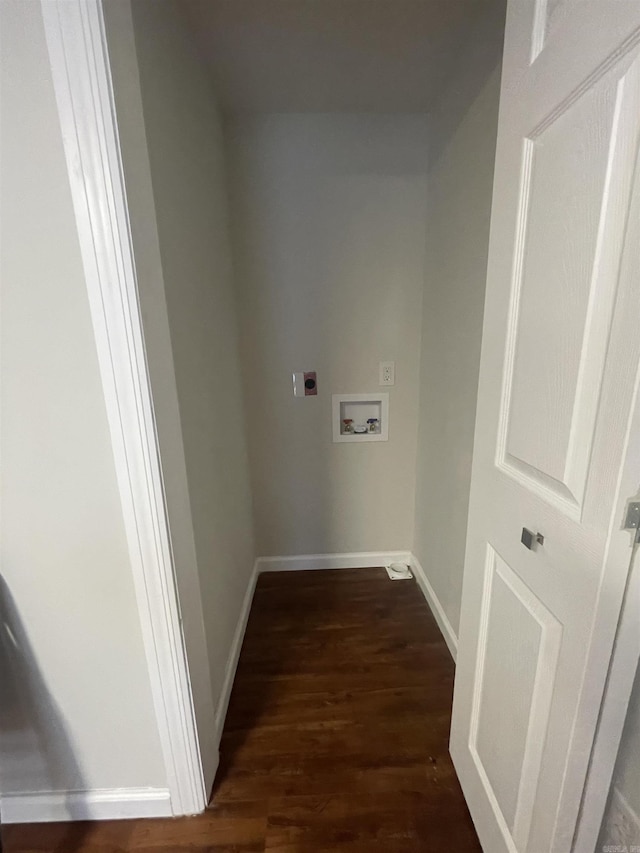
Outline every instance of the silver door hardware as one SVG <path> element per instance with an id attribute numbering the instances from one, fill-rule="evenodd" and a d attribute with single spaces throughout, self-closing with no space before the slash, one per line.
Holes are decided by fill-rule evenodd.
<path id="1" fill-rule="evenodd" d="M 630 502 L 627 507 L 627 511 L 624 525 L 624 529 L 636 529 L 640 528 L 640 502 Z"/>
<path id="2" fill-rule="evenodd" d="M 624 525 L 624 529 L 633 530 L 637 531 L 634 541 L 636 542 L 640 542 L 640 502 L 630 502 L 627 507 Z"/>
<path id="3" fill-rule="evenodd" d="M 522 528 L 521 542 L 530 550 L 534 550 L 536 544 L 542 545 L 544 542 L 544 536 L 540 533 L 534 533 L 526 528 Z"/>

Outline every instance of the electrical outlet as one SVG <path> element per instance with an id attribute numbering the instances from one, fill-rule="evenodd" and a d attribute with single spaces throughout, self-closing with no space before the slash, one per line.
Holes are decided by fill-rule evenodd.
<path id="1" fill-rule="evenodd" d="M 395 385 L 395 363 L 392 361 L 387 361 L 385 362 L 380 362 L 379 369 L 379 385 Z"/>

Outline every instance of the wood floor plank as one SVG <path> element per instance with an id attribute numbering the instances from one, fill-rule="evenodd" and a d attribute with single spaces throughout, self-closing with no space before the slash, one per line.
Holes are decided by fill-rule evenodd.
<path id="1" fill-rule="evenodd" d="M 5 829 L 5 853 L 114 853 L 118 851 L 190 853 L 375 853 L 424 853 L 447 850 L 463 853 L 481 850 L 448 753 L 448 745 L 454 669 L 448 650 L 415 582 L 390 582 L 382 568 L 264 574 L 257 586 L 221 744 L 221 761 L 211 804 L 204 814 L 190 819 L 110 822 L 98 824 L 13 826 Z"/>
<path id="2" fill-rule="evenodd" d="M 449 825 L 451 818 L 455 817 L 445 801 L 447 795 L 431 798 L 428 806 L 420 796 L 391 792 L 370 795 L 355 795 L 349 798 L 335 796 L 315 797 L 292 797 L 271 801 L 265 850 L 269 853 L 299 853 L 304 850 L 349 853 L 401 853 L 413 851 L 467 850 L 464 825 L 464 814 L 460 813 L 454 827 Z M 460 833 L 460 817 L 464 828 Z M 444 805 L 446 817 L 441 815 Z"/>

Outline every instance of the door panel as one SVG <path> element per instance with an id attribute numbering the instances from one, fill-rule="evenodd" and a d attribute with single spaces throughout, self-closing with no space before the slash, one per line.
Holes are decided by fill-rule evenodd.
<path id="1" fill-rule="evenodd" d="M 606 341 L 604 324 L 592 325 L 589 308 L 596 302 L 610 317 L 615 281 L 598 275 L 600 220 L 608 172 L 609 152 L 619 118 L 616 113 L 616 87 L 612 84 L 591 90 L 552 117 L 541 130 L 524 140 L 523 171 L 526 176 L 522 191 L 527 211 L 515 260 L 521 272 L 517 283 L 518 319 L 514 337 L 514 365 L 505 417 L 509 418 L 504 463 L 531 474 L 577 507 L 582 500 L 588 455 L 594 424 L 594 415 Z M 550 310 L 561 322 L 549 323 Z M 576 137 L 582 142 L 577 149 Z"/>
<path id="2" fill-rule="evenodd" d="M 606 669 L 629 562 L 629 536 L 620 532 L 618 485 L 627 454 L 628 423 L 635 404 L 640 350 L 637 330 L 640 317 L 640 240 L 638 155 L 640 131 L 640 5 L 619 1 L 538 3 L 512 0 L 508 8 L 466 560 L 451 743 L 452 754 L 485 850 L 539 853 L 570 851 Z M 544 543 L 528 550 L 519 542 L 523 526 L 544 534 Z"/>
<path id="3" fill-rule="evenodd" d="M 575 3 L 575 0 L 536 0 L 536 17 L 532 37 L 532 62 L 544 47 L 548 37 L 552 36 L 559 27 Z"/>
<path id="4" fill-rule="evenodd" d="M 470 729 L 470 747 L 478 772 L 484 776 L 484 785 L 495 800 L 495 807 L 504 822 L 505 833 L 516 838 L 525 836 L 531 819 L 532 800 L 542 752 L 541 739 L 547 726 L 563 627 L 522 582 L 516 573 L 489 546 L 487 556 L 481 610 L 481 624 L 474 682 L 473 708 Z M 505 701 L 505 689 L 509 689 L 509 701 Z"/>

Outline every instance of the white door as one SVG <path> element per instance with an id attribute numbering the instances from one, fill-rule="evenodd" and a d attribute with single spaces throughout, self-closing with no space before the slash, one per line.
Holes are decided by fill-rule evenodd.
<path id="1" fill-rule="evenodd" d="M 640 350 L 640 168 L 636 170 L 640 136 L 640 2 L 621 0 L 510 0 L 507 18 L 473 472 L 451 742 L 451 752 L 484 849 L 488 852 L 567 853 L 571 850 L 595 727 L 631 553 L 631 533 L 621 530 L 626 500 L 639 487 L 640 471 L 630 470 L 629 421 L 635 408 Z M 520 540 L 523 527 L 545 538 L 528 549 Z"/>

